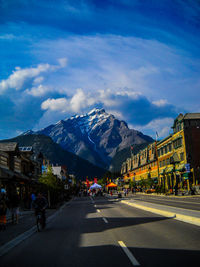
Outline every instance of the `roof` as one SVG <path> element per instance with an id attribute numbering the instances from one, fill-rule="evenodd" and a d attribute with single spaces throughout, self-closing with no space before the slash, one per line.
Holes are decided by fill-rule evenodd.
<path id="1" fill-rule="evenodd" d="M 19 147 L 20 152 L 32 152 L 33 148 L 34 147 L 28 146 L 26 147 Z"/>
<path id="2" fill-rule="evenodd" d="M 200 119 L 200 113 L 186 113 L 183 118 L 184 120 L 187 119 Z"/>
<path id="3" fill-rule="evenodd" d="M 6 142 L 4 143 L 0 143 L 0 151 L 7 152 L 15 152 L 18 146 L 16 142 Z"/>

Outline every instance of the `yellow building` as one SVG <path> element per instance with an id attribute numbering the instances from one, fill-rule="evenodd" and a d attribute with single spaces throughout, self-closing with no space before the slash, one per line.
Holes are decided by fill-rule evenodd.
<path id="1" fill-rule="evenodd" d="M 143 179 L 145 180 L 149 178 L 153 179 L 156 184 L 158 180 L 158 173 L 156 153 L 156 147 L 155 142 L 151 144 L 150 144 L 145 148 L 135 155 L 133 155 L 125 161 L 122 165 L 121 173 L 122 173 L 125 183 L 127 183 L 130 181 L 134 182 L 133 181 L 137 183 Z"/>
<path id="2" fill-rule="evenodd" d="M 149 178 L 154 179 L 154 182 L 159 184 L 164 190 L 164 192 L 169 191 L 176 193 L 178 189 L 183 188 L 189 190 L 191 186 L 200 184 L 200 113 L 186 113 L 185 115 L 181 114 L 175 119 L 172 128 L 174 132 L 161 141 L 150 144 L 145 148 L 129 158 L 122 164 L 121 173 L 125 182 L 130 181 L 140 182 L 143 178 L 145 180 Z"/>

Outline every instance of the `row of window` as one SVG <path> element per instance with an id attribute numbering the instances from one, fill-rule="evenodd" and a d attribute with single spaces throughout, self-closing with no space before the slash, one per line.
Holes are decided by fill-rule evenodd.
<path id="1" fill-rule="evenodd" d="M 159 162 L 159 167 L 163 167 L 171 164 L 172 161 L 169 159 L 173 158 L 171 157 L 169 158 L 168 158 Z M 182 161 L 184 160 L 184 153 L 183 152 L 179 154 L 179 158 L 181 162 Z"/>
<path id="2" fill-rule="evenodd" d="M 0 164 L 4 166 L 8 166 L 8 158 L 2 155 L 0 155 Z"/>
<path id="3" fill-rule="evenodd" d="M 182 125 L 179 123 L 178 123 L 175 128 L 174 131 L 174 133 L 178 132 L 182 130 Z"/>
<path id="4" fill-rule="evenodd" d="M 173 141 L 173 145 L 175 149 L 182 146 L 182 138 L 183 137 L 179 138 Z"/>
<path id="5" fill-rule="evenodd" d="M 173 143 L 170 143 L 166 145 L 165 146 L 160 148 L 159 150 L 158 148 L 158 157 L 162 156 L 163 155 L 169 153 L 167 152 L 171 152 L 173 147 L 175 148 L 173 149 L 176 149 L 182 146 L 182 137 L 179 138 L 173 141 Z"/>
<path id="6" fill-rule="evenodd" d="M 155 161 L 151 163 L 140 168 L 140 170 L 145 170 L 151 168 L 149 167 L 153 167 L 157 165 L 157 162 Z"/>
<path id="7" fill-rule="evenodd" d="M 159 162 L 159 167 L 163 167 L 169 165 L 170 163 L 170 158 L 168 158 Z"/>

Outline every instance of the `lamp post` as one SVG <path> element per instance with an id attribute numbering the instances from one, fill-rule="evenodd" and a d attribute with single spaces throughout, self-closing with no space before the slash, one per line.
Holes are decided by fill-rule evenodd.
<path id="1" fill-rule="evenodd" d="M 178 179 L 176 174 L 176 170 L 175 168 L 176 164 L 180 162 L 176 153 L 174 153 L 172 157 L 170 159 L 170 163 L 173 164 L 173 172 L 175 184 L 174 188 L 175 190 L 175 195 L 178 195 Z M 174 186 L 174 183 L 173 184 Z"/>

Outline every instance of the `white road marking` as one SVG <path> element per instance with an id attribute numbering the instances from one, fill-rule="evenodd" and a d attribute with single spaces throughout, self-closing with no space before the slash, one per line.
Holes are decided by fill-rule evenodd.
<path id="1" fill-rule="evenodd" d="M 103 217 L 102 219 L 103 219 L 105 223 L 108 223 L 107 219 Z"/>
<path id="2" fill-rule="evenodd" d="M 139 263 L 130 251 L 126 246 L 123 241 L 118 241 L 119 244 L 126 254 L 133 265 L 134 266 L 140 266 L 140 265 Z"/>
<path id="3" fill-rule="evenodd" d="M 97 208 L 97 212 L 100 212 L 99 208 L 98 210 Z"/>

